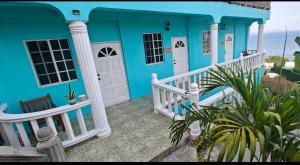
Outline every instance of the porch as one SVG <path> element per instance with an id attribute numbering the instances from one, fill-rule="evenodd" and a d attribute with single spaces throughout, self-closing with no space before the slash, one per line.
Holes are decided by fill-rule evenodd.
<path id="1" fill-rule="evenodd" d="M 153 107 L 152 96 L 150 95 L 134 101 L 127 101 L 123 103 L 109 107 L 106 111 L 109 123 L 112 129 L 112 133 L 110 136 L 103 139 L 96 138 L 92 138 L 89 140 L 78 144 L 69 148 L 67 152 L 68 160 L 71 161 L 117 161 L 130 162 L 134 161 L 143 162 L 149 161 L 172 146 L 168 137 L 169 135 L 169 130 L 168 128 L 172 121 L 163 115 L 153 113 Z"/>

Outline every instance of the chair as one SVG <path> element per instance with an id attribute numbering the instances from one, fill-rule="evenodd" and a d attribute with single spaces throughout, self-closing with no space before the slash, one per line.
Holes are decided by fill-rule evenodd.
<path id="1" fill-rule="evenodd" d="M 46 94 L 48 95 L 42 97 L 26 101 L 19 101 L 22 109 L 23 113 L 28 113 L 41 111 L 53 108 L 57 107 L 56 106 L 53 102 L 51 98 L 50 94 Z M 51 117 L 53 118 L 53 120 L 60 124 L 62 127 L 63 131 L 65 131 L 65 129 L 61 115 L 55 115 Z M 43 118 L 41 119 L 37 119 L 37 123 L 39 124 L 46 123 L 45 119 Z M 34 131 L 33 130 L 30 124 L 29 124 L 32 131 Z"/>

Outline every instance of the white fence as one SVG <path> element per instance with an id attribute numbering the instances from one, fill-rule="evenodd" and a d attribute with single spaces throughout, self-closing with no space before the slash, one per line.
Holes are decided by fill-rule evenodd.
<path id="1" fill-rule="evenodd" d="M 204 89 L 200 84 L 202 79 L 206 80 L 205 78 L 209 77 L 209 69 L 215 66 L 209 66 L 189 72 L 180 75 L 174 76 L 159 80 L 157 78 L 157 74 L 153 73 L 152 76 L 152 87 L 154 107 L 154 112 L 163 114 L 171 118 L 173 118 L 176 113 L 180 114 L 175 116 L 175 119 L 180 120 L 184 118 L 186 112 L 184 112 L 180 104 L 188 105 L 194 102 L 197 106 L 200 105 L 205 105 L 216 104 L 220 100 L 227 96 L 230 100 L 230 96 L 236 94 L 233 89 L 226 89 L 204 100 L 199 100 L 201 93 Z M 249 71 L 252 69 L 258 68 L 264 65 L 265 57 L 265 52 L 259 54 L 255 54 L 219 64 L 219 66 L 226 68 L 230 68 L 237 71 L 240 67 L 245 71 Z M 206 84 L 202 80 L 202 84 Z"/>
<path id="2" fill-rule="evenodd" d="M 86 122 L 83 116 L 82 109 L 83 108 L 91 105 L 91 100 L 86 100 L 80 102 L 73 105 L 66 105 L 46 110 L 37 112 L 18 114 L 11 114 L 5 113 L 5 109 L 8 107 L 4 104 L 0 106 L 0 121 L 1 133 L 8 146 L 9 145 L 16 146 L 21 146 L 20 139 L 24 146 L 28 147 L 32 146 L 32 142 L 29 138 L 25 128 L 24 129 L 24 124 L 29 122 L 33 130 L 35 138 L 38 128 L 39 130 L 39 125 L 37 121 L 39 119 L 45 119 L 46 123 L 53 131 L 56 136 L 57 134 L 57 130 L 54 121 L 52 117 L 56 115 L 60 115 L 63 121 L 64 128 L 67 135 L 67 139 L 62 141 L 63 146 L 66 147 L 73 145 L 82 141 L 98 134 L 100 130 L 92 129 L 88 131 L 86 126 Z M 80 135 L 75 136 L 68 114 L 68 113 L 75 110 L 77 119 L 79 124 L 80 130 Z M 13 128 L 15 124 L 17 131 Z"/>

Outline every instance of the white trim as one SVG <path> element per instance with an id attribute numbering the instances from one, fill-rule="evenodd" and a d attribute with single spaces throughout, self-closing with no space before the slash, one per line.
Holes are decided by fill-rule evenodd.
<path id="1" fill-rule="evenodd" d="M 43 88 L 67 83 L 74 82 L 78 80 L 78 75 L 76 66 L 75 65 L 76 63 L 73 56 L 70 44 L 69 43 L 68 38 L 52 38 L 50 39 L 41 39 L 31 40 L 33 39 L 27 40 L 23 40 L 23 44 L 26 50 L 26 53 L 31 65 L 32 70 L 34 74 L 36 81 L 38 85 L 38 88 Z M 49 51 L 54 65 L 57 76 L 59 81 L 55 83 L 51 83 L 51 81 L 49 77 L 49 74 L 45 65 L 44 59 L 43 58 L 41 53 L 41 55 L 43 62 L 43 64 L 46 70 L 46 74 L 50 82 L 49 84 L 41 85 L 35 68 L 34 69 L 34 64 L 31 58 L 30 52 L 26 44 L 26 42 L 32 42 L 34 41 L 46 41 L 49 48 Z M 60 41 L 58 41 L 63 39 L 66 39 L 68 43 L 69 49 L 59 49 L 62 55 L 63 59 L 64 60 L 60 60 L 63 61 L 66 69 L 65 72 L 67 73 L 69 81 L 63 81 L 61 80 L 60 71 L 59 71 L 57 66 L 57 62 L 54 56 L 52 48 L 50 42 L 50 40 L 57 40 L 60 47 Z M 72 58 L 71 60 L 74 66 L 74 69 L 70 70 L 67 69 L 66 62 L 63 52 L 65 50 L 69 50 Z M 77 78 L 71 80 L 68 72 L 74 70 L 76 74 L 76 76 Z M 41 51 L 38 44 L 38 47 L 39 51 L 35 53 L 49 52 L 47 51 Z"/>

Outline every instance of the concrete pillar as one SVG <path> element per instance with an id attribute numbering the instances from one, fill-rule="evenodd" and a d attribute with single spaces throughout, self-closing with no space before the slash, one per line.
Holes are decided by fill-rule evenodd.
<path id="1" fill-rule="evenodd" d="M 259 53 L 263 52 L 263 42 L 264 28 L 264 24 L 259 24 L 258 28 L 258 32 L 257 45 L 257 52 Z"/>
<path id="2" fill-rule="evenodd" d="M 212 24 L 211 23 L 210 30 L 210 48 L 211 50 L 210 49 L 211 55 L 211 65 L 216 65 L 218 62 L 218 24 L 216 23 Z"/>
<path id="3" fill-rule="evenodd" d="M 65 154 L 63 146 L 61 141 L 59 137 L 58 136 L 54 136 L 54 134 L 51 128 L 49 127 L 43 127 L 37 131 L 37 137 L 38 143 L 36 147 L 37 151 L 40 153 L 47 155 L 48 159 L 48 161 L 53 162 L 66 162 L 67 160 L 66 154 Z"/>
<path id="4" fill-rule="evenodd" d="M 104 103 L 100 87 L 97 76 L 96 68 L 93 56 L 89 38 L 86 24 L 82 21 L 72 21 L 69 25 L 75 48 L 79 63 L 80 68 L 82 75 L 85 88 L 88 97 L 91 101 L 91 105 L 93 118 L 95 123 L 95 127 L 99 130 L 99 134 L 96 136 L 104 138 L 111 134 L 111 129 L 108 123 L 107 117 L 106 115 Z"/>

